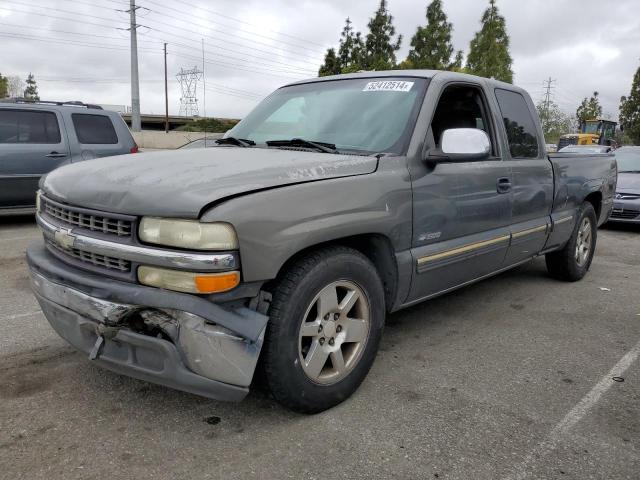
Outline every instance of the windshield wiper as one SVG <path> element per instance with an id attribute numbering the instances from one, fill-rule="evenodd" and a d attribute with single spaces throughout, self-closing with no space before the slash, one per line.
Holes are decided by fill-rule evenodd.
<path id="1" fill-rule="evenodd" d="M 322 152 L 335 154 L 339 153 L 335 145 L 330 143 L 322 142 L 311 141 L 300 138 L 295 138 L 288 140 L 268 140 L 265 142 L 268 146 L 279 147 L 284 147 L 288 146 L 314 148 Z"/>
<path id="2" fill-rule="evenodd" d="M 222 145 L 227 144 L 234 145 L 242 147 L 247 147 L 254 146 L 255 142 L 251 140 L 247 139 L 241 139 L 234 137 L 226 137 L 215 140 L 215 144 Z"/>

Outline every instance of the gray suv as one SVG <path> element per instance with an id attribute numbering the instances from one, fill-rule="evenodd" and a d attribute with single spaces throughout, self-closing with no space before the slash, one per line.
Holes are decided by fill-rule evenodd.
<path id="1" fill-rule="evenodd" d="M 101 157 L 137 152 L 137 146 L 128 128 L 118 113 L 104 110 L 100 107 L 79 102 L 32 102 L 20 99 L 0 100 L 0 215 L 29 213 L 35 210 L 36 191 L 41 177 L 60 166 L 70 163 Z"/>

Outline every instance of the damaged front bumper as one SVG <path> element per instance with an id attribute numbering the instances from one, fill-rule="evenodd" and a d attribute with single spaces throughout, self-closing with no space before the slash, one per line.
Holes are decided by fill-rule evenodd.
<path id="1" fill-rule="evenodd" d="M 268 317 L 245 307 L 228 309 L 211 302 L 206 298 L 118 281 L 79 270 L 62 262 L 48 252 L 42 242 L 30 245 L 27 252 L 32 287 L 46 317 L 58 334 L 79 350 L 86 353 L 97 364 L 118 373 L 218 400 L 240 401 L 247 394 L 262 345 Z"/>

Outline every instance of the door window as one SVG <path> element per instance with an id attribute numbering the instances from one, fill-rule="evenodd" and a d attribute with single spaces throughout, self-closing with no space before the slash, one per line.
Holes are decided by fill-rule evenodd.
<path id="1" fill-rule="evenodd" d="M 463 128 L 473 128 L 485 131 L 491 140 L 490 123 L 488 119 L 486 105 L 482 92 L 476 87 L 465 85 L 453 85 L 447 87 L 442 94 L 437 105 L 431 125 L 435 145 L 439 148 L 443 132 L 448 129 Z M 496 151 L 493 141 L 491 141 L 491 152 L 495 157 Z"/>
<path id="2" fill-rule="evenodd" d="M 79 143 L 84 144 L 118 144 L 118 138 L 112 123 L 109 117 L 104 115 L 84 114 L 77 114 L 75 113 L 71 115 L 73 123 Z"/>
<path id="3" fill-rule="evenodd" d="M 33 144 L 60 144 L 61 138 L 58 122 L 55 113 L 51 112 L 39 111 L 4 109 L 0 109 L 0 143 L 5 144 L 14 144 L 18 143 Z"/>
<path id="4" fill-rule="evenodd" d="M 519 93 L 501 89 L 495 90 L 497 100 L 502 114 L 510 150 L 511 157 L 516 158 L 538 158 L 538 150 L 537 131 L 533 117 L 523 96 Z"/>

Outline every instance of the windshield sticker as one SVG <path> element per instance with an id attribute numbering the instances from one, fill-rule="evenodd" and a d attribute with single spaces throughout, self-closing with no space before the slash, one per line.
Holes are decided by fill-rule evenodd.
<path id="1" fill-rule="evenodd" d="M 366 84 L 362 91 L 388 91 L 405 92 L 409 92 L 414 84 L 414 82 L 402 81 L 373 81 Z"/>

